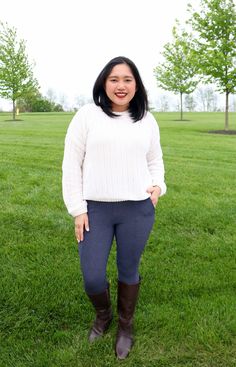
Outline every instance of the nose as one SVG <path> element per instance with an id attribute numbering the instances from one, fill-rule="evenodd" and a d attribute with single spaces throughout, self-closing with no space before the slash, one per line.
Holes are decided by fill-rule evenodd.
<path id="1" fill-rule="evenodd" d="M 124 89 L 124 85 L 123 81 L 119 81 L 117 85 L 117 89 L 119 90 L 123 90 Z"/>

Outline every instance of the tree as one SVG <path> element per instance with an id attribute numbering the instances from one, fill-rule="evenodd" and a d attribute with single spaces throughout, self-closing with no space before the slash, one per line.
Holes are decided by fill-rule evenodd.
<path id="1" fill-rule="evenodd" d="M 43 96 L 38 92 L 39 93 L 34 93 L 25 95 L 24 97 L 17 100 L 17 106 L 21 111 L 26 112 L 63 112 L 63 106 L 54 102 Z"/>
<path id="2" fill-rule="evenodd" d="M 190 112 L 193 112 L 195 110 L 196 104 L 196 103 L 193 96 L 191 94 L 187 94 L 185 97 L 185 105 L 186 109 Z"/>
<path id="3" fill-rule="evenodd" d="M 31 107 L 32 108 L 32 112 L 52 112 L 52 107 L 51 102 L 42 96 L 40 96 L 40 97 L 34 100 Z"/>
<path id="4" fill-rule="evenodd" d="M 169 104 L 168 97 L 165 95 L 161 95 L 160 98 L 160 110 L 161 112 L 165 112 L 169 111 Z"/>
<path id="5" fill-rule="evenodd" d="M 205 88 L 198 88 L 197 91 L 197 96 L 201 103 L 202 103 L 202 107 L 203 111 L 207 111 L 208 112 L 217 110 L 217 96 L 212 87 L 209 86 Z"/>
<path id="6" fill-rule="evenodd" d="M 225 130 L 229 129 L 228 115 L 229 105 L 229 94 L 236 92 L 236 50 L 235 46 L 236 42 L 236 14 L 234 0 L 201 0 L 199 13 L 193 10 L 192 6 L 189 5 L 189 11 L 192 17 L 187 21 L 191 25 L 195 35 L 193 52 L 198 56 L 199 71 L 205 76 L 206 83 L 213 82 L 217 84 L 217 90 L 221 93 L 225 93 Z"/>
<path id="7" fill-rule="evenodd" d="M 63 110 L 67 110 L 68 109 L 67 102 L 67 96 L 65 94 L 61 94 L 59 97 L 59 104 L 62 106 Z"/>
<path id="8" fill-rule="evenodd" d="M 57 98 L 56 93 L 53 88 L 49 88 L 46 93 L 46 97 L 47 99 L 48 100 L 52 103 L 56 103 L 55 102 Z"/>
<path id="9" fill-rule="evenodd" d="M 7 23 L 5 24 L 0 21 L 0 96 L 11 100 L 13 105 L 13 120 L 15 120 L 16 112 L 16 103 L 17 99 L 25 95 L 38 88 L 38 82 L 33 76 L 32 66 L 29 62 L 26 52 L 25 40 L 18 40 L 17 33 L 15 28 L 10 28 Z"/>
<path id="10" fill-rule="evenodd" d="M 33 89 L 24 94 L 25 95 L 17 99 L 16 106 L 21 112 L 33 112 L 33 108 L 32 106 L 34 105 L 35 101 L 42 97 L 38 89 L 35 88 L 33 91 Z"/>
<path id="11" fill-rule="evenodd" d="M 162 88 L 169 91 L 180 94 L 180 108 L 181 114 L 180 118 L 183 119 L 183 94 L 188 94 L 192 93 L 195 89 L 199 81 L 196 76 L 197 74 L 197 68 L 196 63 L 193 59 L 194 55 L 193 54 L 190 46 L 191 42 L 191 37 L 186 31 L 182 31 L 179 35 L 175 26 L 172 31 L 173 37 L 173 43 L 168 43 L 164 46 L 164 50 L 162 53 L 165 59 L 164 63 L 158 65 L 154 70 L 154 74 L 157 80 L 157 85 Z"/>

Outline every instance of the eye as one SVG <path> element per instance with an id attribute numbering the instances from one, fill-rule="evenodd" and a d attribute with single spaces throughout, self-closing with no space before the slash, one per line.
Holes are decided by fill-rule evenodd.
<path id="1" fill-rule="evenodd" d="M 114 82 L 118 81 L 114 78 L 108 79 L 112 82 Z"/>
<path id="2" fill-rule="evenodd" d="M 125 79 L 126 82 L 132 82 L 132 79 L 126 78 L 128 79 Z"/>

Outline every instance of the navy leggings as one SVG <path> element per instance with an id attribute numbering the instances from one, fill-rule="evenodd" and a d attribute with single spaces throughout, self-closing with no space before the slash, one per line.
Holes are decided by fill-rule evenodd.
<path id="1" fill-rule="evenodd" d="M 88 214 L 90 231 L 84 233 L 84 240 L 79 243 L 80 264 L 83 276 L 85 290 L 89 294 L 98 294 L 103 292 L 107 287 L 108 282 L 106 275 L 107 262 L 114 237 L 116 241 L 116 256 L 119 281 L 128 284 L 136 284 L 139 280 L 139 274 L 138 270 L 141 256 L 153 225 L 155 216 L 155 209 L 150 198 L 144 200 L 138 201 L 108 202 L 102 202 L 87 200 L 88 206 Z"/>

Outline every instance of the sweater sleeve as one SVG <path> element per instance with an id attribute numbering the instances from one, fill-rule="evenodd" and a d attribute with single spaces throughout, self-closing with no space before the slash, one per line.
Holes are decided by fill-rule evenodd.
<path id="1" fill-rule="evenodd" d="M 152 180 L 152 186 L 156 185 L 160 187 L 161 188 L 161 192 L 160 196 L 164 195 L 165 194 L 167 189 L 166 186 L 164 178 L 165 171 L 164 169 L 163 156 L 160 141 L 160 137 L 159 128 L 157 123 L 154 117 L 151 114 L 152 132 L 151 141 L 148 153 L 147 154 L 147 162 L 150 174 L 151 174 Z"/>
<path id="2" fill-rule="evenodd" d="M 65 139 L 64 154 L 62 166 L 62 185 L 63 199 L 69 214 L 74 217 L 83 213 L 87 213 L 87 202 L 83 198 L 83 183 L 82 168 L 85 154 L 86 140 L 87 133 L 86 124 L 85 112 L 83 108 L 80 109 L 73 118 L 69 126 Z"/>

